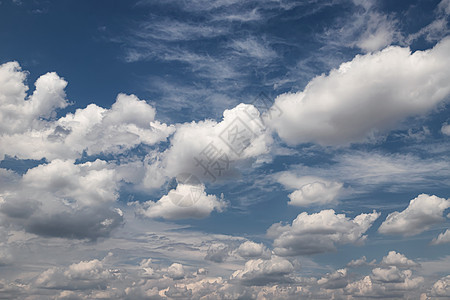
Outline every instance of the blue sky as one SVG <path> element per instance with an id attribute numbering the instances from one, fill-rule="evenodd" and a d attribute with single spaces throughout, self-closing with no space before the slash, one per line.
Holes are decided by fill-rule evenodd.
<path id="1" fill-rule="evenodd" d="M 0 298 L 35 299 L 349 299 L 361 298 L 438 299 L 450 298 L 450 193 L 449 170 L 450 122 L 448 101 L 450 97 L 450 1 L 377 1 L 373 0 L 295 1 L 194 0 L 190 1 L 1 1 L 0 6 L 0 279 Z"/>

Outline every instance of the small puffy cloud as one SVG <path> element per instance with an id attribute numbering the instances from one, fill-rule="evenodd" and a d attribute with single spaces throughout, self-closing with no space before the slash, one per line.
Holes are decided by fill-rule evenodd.
<path id="1" fill-rule="evenodd" d="M 446 209 L 450 207 L 450 200 L 424 194 L 422 194 L 410 201 L 409 206 L 404 210 L 400 212 L 394 212 L 389 214 L 378 230 L 381 234 L 397 234 L 407 236 L 415 235 L 427 230 L 433 225 L 441 222 L 444 220 L 443 213 Z"/>
<path id="2" fill-rule="evenodd" d="M 174 263 L 168 267 L 167 272 L 168 276 L 173 279 L 175 279 L 175 280 L 184 278 L 185 274 L 184 268 L 182 264 L 178 263 Z"/>
<path id="3" fill-rule="evenodd" d="M 446 123 L 444 123 L 441 128 L 441 132 L 445 135 L 450 136 L 450 125 Z"/>
<path id="4" fill-rule="evenodd" d="M 24 132 L 32 128 L 41 126 L 40 118 L 51 118 L 56 116 L 56 109 L 64 108 L 69 105 L 64 90 L 67 85 L 66 81 L 53 72 L 40 76 L 36 81 L 35 86 L 35 90 L 28 98 L 26 93 L 29 89 L 24 83 L 28 73 L 23 71 L 17 62 L 8 62 L 0 66 L 0 133 L 4 133 L 11 134 Z"/>
<path id="5" fill-rule="evenodd" d="M 283 140 L 291 144 L 313 142 L 325 145 L 339 145 L 364 141 L 378 133 L 382 133 L 392 129 L 400 122 L 408 117 L 427 113 L 450 95 L 450 84 L 447 79 L 450 75 L 450 59 L 447 54 L 450 50 L 450 38 L 446 38 L 430 50 L 411 52 L 409 48 L 389 47 L 379 52 L 356 56 L 352 61 L 344 63 L 337 69 L 332 70 L 328 75 L 321 75 L 310 81 L 303 92 L 282 94 L 276 98 L 275 105 L 283 112 L 282 116 L 271 118 L 268 122 Z"/>
<path id="6" fill-rule="evenodd" d="M 314 176 L 307 176 L 297 177 L 293 172 L 282 172 L 276 176 L 276 180 L 282 184 L 287 188 L 291 189 L 295 189 L 295 191 L 288 195 L 290 200 L 288 204 L 296 206 L 324 205 L 336 202 L 337 197 L 343 188 L 343 184 L 339 182 L 326 179 Z"/>
<path id="7" fill-rule="evenodd" d="M 343 185 L 337 182 L 322 181 L 317 181 L 315 182 L 306 184 L 299 189 L 295 191 L 288 196 L 290 200 L 288 204 L 296 206 L 307 206 L 317 204 L 326 204 L 334 202 L 340 190 L 342 189 Z"/>
<path id="8" fill-rule="evenodd" d="M 221 212 L 226 208 L 227 204 L 225 200 L 217 198 L 215 195 L 207 195 L 205 191 L 205 186 L 202 184 L 195 185 L 191 184 L 178 184 L 176 188 L 169 191 L 170 192 L 157 201 L 148 201 L 141 204 L 137 204 L 137 212 L 141 215 L 151 218 L 161 218 L 173 220 L 180 219 L 186 219 L 193 218 L 198 219 L 208 217 L 213 210 Z"/>
<path id="9" fill-rule="evenodd" d="M 250 241 L 246 241 L 240 245 L 237 250 L 237 252 L 241 257 L 246 258 L 254 258 L 261 257 L 267 250 L 263 244 L 261 243 L 257 243 Z"/>
<path id="10" fill-rule="evenodd" d="M 304 212 L 298 215 L 291 225 L 283 225 L 279 223 L 272 225 L 267 232 L 268 236 L 274 238 L 274 252 L 278 255 L 287 256 L 322 253 L 336 250 L 336 244 L 342 244 L 363 242 L 366 237 L 364 234 L 370 227 L 380 214 L 375 212 L 368 214 L 361 214 L 352 219 L 348 218 L 343 214 L 336 214 L 334 210 L 322 210 L 321 212 L 310 214 Z"/>
<path id="11" fill-rule="evenodd" d="M 390 266 L 394 266 L 402 268 L 406 268 L 415 267 L 419 265 L 415 262 L 409 259 L 404 255 L 395 251 L 389 251 L 388 255 L 384 257 L 383 258 L 381 262 L 382 265 Z"/>
<path id="12" fill-rule="evenodd" d="M 450 229 L 447 229 L 445 232 L 441 233 L 435 238 L 432 240 L 431 244 L 433 245 L 437 245 L 441 244 L 450 243 Z"/>
<path id="13" fill-rule="evenodd" d="M 282 282 L 287 280 L 286 275 L 290 274 L 294 269 L 293 264 L 288 260 L 277 256 L 273 256 L 268 260 L 259 259 L 251 260 L 247 261 L 243 269 L 235 271 L 230 278 L 240 280 L 243 284 L 250 285 L 265 285 L 272 282 Z"/>
<path id="14" fill-rule="evenodd" d="M 345 269 L 339 269 L 332 273 L 328 273 L 317 281 L 318 285 L 326 289 L 337 289 L 342 288 L 346 286 L 348 281 L 347 276 L 347 269 L 343 268 Z"/>
<path id="15" fill-rule="evenodd" d="M 358 259 L 352 260 L 347 264 L 347 267 L 358 267 L 368 265 L 373 265 L 377 262 L 376 261 L 375 259 L 370 262 L 367 262 L 367 260 L 366 256 L 362 256 L 362 257 Z"/>
<path id="16" fill-rule="evenodd" d="M 404 271 L 399 270 L 396 266 L 391 266 L 388 268 L 374 268 L 372 271 L 372 278 L 377 281 L 386 282 L 402 282 L 408 274 L 410 277 L 410 272 L 412 272 L 408 270 Z"/>

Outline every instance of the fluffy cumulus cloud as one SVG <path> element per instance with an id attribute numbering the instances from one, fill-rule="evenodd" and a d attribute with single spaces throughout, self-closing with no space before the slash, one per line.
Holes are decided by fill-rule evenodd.
<path id="1" fill-rule="evenodd" d="M 444 123 L 441 128 L 441 132 L 445 135 L 450 136 L 450 125 L 446 123 Z"/>
<path id="2" fill-rule="evenodd" d="M 298 215 L 296 219 L 291 224 L 283 225 L 279 223 L 272 225 L 267 232 L 268 236 L 274 238 L 274 252 L 278 255 L 285 256 L 311 254 L 333 251 L 336 249 L 336 244 L 359 243 L 363 242 L 366 237 L 364 234 L 370 227 L 380 214 L 376 212 L 365 214 L 365 213 L 358 215 L 353 219 L 347 217 L 343 214 L 336 214 L 334 210 L 323 210 L 318 213 L 309 214 L 305 212 Z"/>
<path id="3" fill-rule="evenodd" d="M 317 282 L 320 286 L 326 289 L 333 289 L 342 288 L 346 286 L 348 281 L 347 277 L 348 275 L 347 269 L 343 268 L 345 269 L 341 269 L 334 271 L 336 272 L 326 274 L 324 277 L 320 278 Z"/>
<path id="4" fill-rule="evenodd" d="M 175 219 L 204 218 L 210 215 L 211 212 L 215 210 L 219 212 L 223 211 L 226 207 L 227 203 L 223 198 L 219 198 L 214 195 L 210 195 L 206 194 L 204 185 L 200 184 L 196 185 L 192 184 L 178 184 L 176 189 L 170 190 L 169 193 L 157 201 L 148 201 L 141 204 L 137 204 L 138 208 L 138 213 L 146 217 L 155 218 Z"/>
<path id="5" fill-rule="evenodd" d="M 407 208 L 400 212 L 394 212 L 389 214 L 378 230 L 381 234 L 395 234 L 409 236 L 419 234 L 429 229 L 433 225 L 442 222 L 444 219 L 443 214 L 446 209 L 450 207 L 450 200 L 425 194 L 421 194 L 410 202 Z"/>
<path id="6" fill-rule="evenodd" d="M 111 231 L 122 223 L 123 215 L 119 208 L 113 208 L 117 199 L 120 179 L 111 165 L 104 161 L 98 160 L 75 165 L 73 161 L 57 159 L 49 163 L 40 165 L 27 171 L 22 177 L 11 171 L 0 169 L 0 176 L 5 185 L 0 185 L 0 212 L 3 225 L 17 227 L 36 234 L 47 236 L 55 236 L 73 238 L 89 238 L 94 239 L 101 236 L 107 236 Z"/>
<path id="7" fill-rule="evenodd" d="M 383 258 L 381 262 L 382 265 L 393 266 L 410 268 L 419 265 L 413 261 L 409 259 L 404 255 L 395 251 L 389 251 L 388 255 L 384 257 Z"/>
<path id="8" fill-rule="evenodd" d="M 339 194 L 343 189 L 343 184 L 339 182 L 313 176 L 306 176 L 298 177 L 294 174 L 290 172 L 282 172 L 277 177 L 277 181 L 284 185 L 287 188 L 296 190 L 288 195 L 290 200 L 288 204 L 296 206 L 328 205 L 335 203 Z"/>
<path id="9" fill-rule="evenodd" d="M 247 261 L 243 269 L 235 271 L 232 275 L 232 278 L 240 280 L 242 283 L 250 285 L 265 285 L 271 282 L 282 282 L 289 279 L 285 276 L 291 273 L 294 269 L 293 264 L 288 260 L 277 256 L 273 256 L 268 260 L 259 259 L 251 260 Z"/>
<path id="10" fill-rule="evenodd" d="M 41 125 L 39 120 L 54 117 L 55 115 L 55 109 L 64 108 L 69 104 L 66 98 L 64 90 L 67 84 L 65 80 L 61 78 L 54 72 L 48 73 L 38 78 L 35 84 L 35 91 L 29 96 L 27 96 L 28 87 L 24 83 L 27 73 L 21 69 L 20 65 L 16 62 L 8 62 L 0 66 L 0 133 L 18 133 L 27 131 L 32 127 Z"/>
<path id="11" fill-rule="evenodd" d="M 332 70 L 328 75 L 322 75 L 312 79 L 302 92 L 282 94 L 276 98 L 275 105 L 284 112 L 280 117 L 274 117 L 269 120 L 271 125 L 282 139 L 291 144 L 314 142 L 325 145 L 337 145 L 363 141 L 380 132 L 384 132 L 391 129 L 407 117 L 427 113 L 450 95 L 450 85 L 447 79 L 450 75 L 450 60 L 447 54 L 450 50 L 450 37 L 443 40 L 430 50 L 411 52 L 408 48 L 394 47 L 389 47 L 381 51 L 370 54 L 356 56 L 352 61 L 344 63 L 337 69 Z"/>
<path id="12" fill-rule="evenodd" d="M 440 279 L 434 283 L 429 294 L 430 296 L 435 297 L 441 297 L 445 299 L 446 298 L 450 297 L 450 275 L 449 275 Z"/>
<path id="13" fill-rule="evenodd" d="M 56 110 L 67 107 L 69 103 L 64 92 L 67 83 L 55 73 L 48 73 L 38 78 L 35 84 L 35 91 L 27 97 L 28 86 L 24 84 L 27 73 L 22 70 L 17 62 L 11 62 L 0 65 L 0 118 L 1 122 L 0 133 L 0 156 L 8 155 L 23 158 L 39 159 L 46 158 L 50 160 L 57 159 L 76 159 L 85 151 L 89 155 L 104 153 L 121 153 L 140 144 L 152 145 L 164 140 L 176 129 L 155 120 L 155 109 L 146 102 L 133 95 L 119 94 L 114 104 L 108 110 L 93 104 L 55 120 Z"/>
<path id="14" fill-rule="evenodd" d="M 436 245 L 450 243 L 450 229 L 448 229 L 444 231 L 446 232 L 441 233 L 435 238 L 433 239 L 431 243 L 432 245 Z"/>
<path id="15" fill-rule="evenodd" d="M 237 252 L 241 257 L 246 258 L 258 258 L 266 254 L 268 250 L 267 249 L 263 244 L 250 241 L 246 241 L 240 245 L 237 250 Z"/>
<path id="16" fill-rule="evenodd" d="M 235 175 L 236 171 L 234 167 L 235 162 L 257 157 L 268 152 L 273 141 L 270 132 L 266 131 L 266 126 L 262 119 L 261 114 L 255 106 L 246 104 L 239 105 L 223 112 L 223 118 L 221 122 L 209 120 L 181 124 L 177 125 L 176 131 L 170 140 L 170 147 L 162 153 L 156 153 L 146 166 L 146 175 L 143 181 L 144 185 L 150 188 L 159 186 L 165 180 L 186 172 L 192 173 L 203 181 L 215 181 Z"/>

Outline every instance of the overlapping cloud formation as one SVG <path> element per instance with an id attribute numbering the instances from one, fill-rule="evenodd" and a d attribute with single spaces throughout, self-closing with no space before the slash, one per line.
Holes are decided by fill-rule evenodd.
<path id="1" fill-rule="evenodd" d="M 388 235 L 407 237 L 437 230 L 436 226 L 447 222 L 450 200 L 431 194 L 419 194 L 402 211 L 381 207 L 360 212 L 350 209 L 341 213 L 327 206 L 338 206 L 344 196 L 353 191 L 363 195 L 362 185 L 380 186 L 390 180 L 404 185 L 404 174 L 413 172 L 412 168 L 402 167 L 402 163 L 414 161 L 414 157 L 379 156 L 345 149 L 332 163 L 343 175 L 301 165 L 297 171 L 284 171 L 268 176 L 257 167 L 275 160 L 278 153 L 295 153 L 299 149 L 285 146 L 306 144 L 339 146 L 376 140 L 410 117 L 425 116 L 450 96 L 450 38 L 445 38 L 431 49 L 412 53 L 408 48 L 396 46 L 358 56 L 328 74 L 315 77 L 302 92 L 279 94 L 271 110 L 262 113 L 255 105 L 242 103 L 224 111 L 221 120 L 207 119 L 185 123 L 167 124 L 157 120 L 156 108 L 134 95 L 119 94 L 109 109 L 93 104 L 64 114 L 60 109 L 68 109 L 71 104 L 65 93 L 67 82 L 55 73 L 44 74 L 36 80 L 34 92 L 30 92 L 26 82 L 27 74 L 16 61 L 0 65 L 0 158 L 27 163 L 24 172 L 0 167 L 0 263 L 14 279 L 0 278 L 0 298 L 71 299 L 328 299 L 381 298 L 450 297 L 450 277 L 431 268 L 433 261 L 411 259 L 394 249 L 389 249 L 385 256 L 369 255 L 351 261 L 337 268 L 318 266 L 314 260 L 317 254 L 327 255 L 346 247 L 361 247 L 373 237 L 382 238 Z M 278 203 L 292 208 L 321 207 L 313 211 L 300 211 L 290 220 L 269 223 L 257 242 L 237 235 L 207 233 L 171 221 L 214 217 L 229 210 L 246 213 L 232 197 L 216 194 L 217 188 L 243 179 L 241 174 L 256 174 L 245 170 L 247 165 L 254 169 L 270 184 L 280 184 L 287 196 Z M 157 26 L 150 34 L 152 38 L 181 39 L 185 30 L 196 36 L 221 34 L 209 28 L 196 32 L 190 27 L 171 32 Z M 245 43 L 237 41 L 231 46 L 235 51 L 250 52 L 261 59 L 273 55 L 269 50 L 258 49 L 257 41 L 250 40 Z M 432 247 L 450 243 L 449 229 L 444 229 L 428 240 Z M 201 156 L 213 152 L 222 164 L 210 169 L 205 168 Z M 413 166 L 418 172 L 448 175 L 448 170 L 435 170 L 426 163 Z M 63 247 L 67 253 L 65 260 L 51 252 L 52 247 Z M 198 181 L 182 182 L 179 174 L 194 176 Z M 441 121 L 439 131 L 448 136 L 448 124 Z M 365 50 L 376 50 L 378 46 L 361 43 Z M 134 194 L 144 195 L 145 199 L 133 199 Z M 169 184 L 176 177 L 176 185 Z M 347 153 L 355 154 L 351 160 Z"/>

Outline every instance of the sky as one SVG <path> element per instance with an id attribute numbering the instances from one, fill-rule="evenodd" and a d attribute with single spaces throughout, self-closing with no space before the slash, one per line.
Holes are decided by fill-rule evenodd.
<path id="1" fill-rule="evenodd" d="M 450 0 L 302 0 L 184 0 L 96 1 L 0 0 L 0 299 L 13 299 L 450 299 Z"/>

